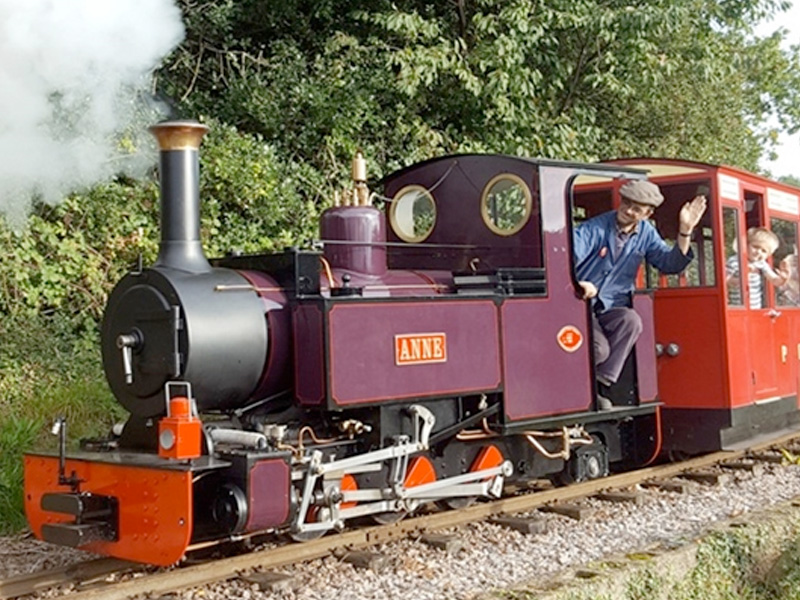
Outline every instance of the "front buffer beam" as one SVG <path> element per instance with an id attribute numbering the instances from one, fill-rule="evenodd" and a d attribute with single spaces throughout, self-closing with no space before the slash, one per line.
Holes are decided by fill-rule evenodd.
<path id="1" fill-rule="evenodd" d="M 113 460 L 100 461 L 89 458 L 67 458 L 65 465 L 73 485 L 59 483 L 59 457 L 29 454 L 25 456 L 25 511 L 33 533 L 38 539 L 78 547 L 87 551 L 132 561 L 164 566 L 172 565 L 182 558 L 190 542 L 192 531 L 192 469 L 173 469 L 115 464 Z"/>

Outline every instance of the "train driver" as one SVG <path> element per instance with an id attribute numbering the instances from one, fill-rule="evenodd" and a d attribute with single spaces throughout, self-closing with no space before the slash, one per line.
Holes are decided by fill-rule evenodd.
<path id="1" fill-rule="evenodd" d="M 617 382 L 626 359 L 642 330 L 642 321 L 630 305 L 637 272 L 643 258 L 663 273 L 681 273 L 694 258 L 689 244 L 692 232 L 704 214 L 707 202 L 705 196 L 699 195 L 684 205 L 679 212 L 678 240 L 674 246 L 668 245 L 648 219 L 664 199 L 657 185 L 643 179 L 625 183 L 620 189 L 621 201 L 617 210 L 607 212 L 587 220 L 575 229 L 573 241 L 576 276 L 585 299 L 592 299 L 594 352 L 599 390 L 598 406 L 602 411 L 613 407 L 607 396 L 607 387 Z"/>

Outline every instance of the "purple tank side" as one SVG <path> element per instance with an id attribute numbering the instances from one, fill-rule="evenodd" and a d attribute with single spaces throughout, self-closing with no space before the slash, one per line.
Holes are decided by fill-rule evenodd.
<path id="1" fill-rule="evenodd" d="M 498 324 L 496 304 L 491 300 L 460 300 L 393 302 L 343 302 L 333 307 L 329 314 L 328 340 L 331 401 L 340 407 L 372 402 L 393 401 L 404 398 L 430 397 L 499 390 L 501 385 Z M 436 337 L 440 339 L 439 354 L 415 356 L 412 350 L 404 356 L 404 339 Z"/>

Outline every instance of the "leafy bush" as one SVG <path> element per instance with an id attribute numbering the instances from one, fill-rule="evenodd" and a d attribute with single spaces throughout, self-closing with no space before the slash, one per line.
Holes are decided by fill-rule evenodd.
<path id="1" fill-rule="evenodd" d="M 284 156 L 310 164 L 328 180 L 342 175 L 341 169 L 357 146 L 377 161 L 377 176 L 418 159 L 451 152 L 487 151 L 577 160 L 643 155 L 678 157 L 757 169 L 759 157 L 769 153 L 777 138 L 770 116 L 790 131 L 800 126 L 800 50 L 782 43 L 785 32 L 762 38 L 754 35 L 752 24 L 785 8 L 784 3 L 771 0 L 678 0 L 630 3 L 626 0 L 482 0 L 478 2 L 436 2 L 421 0 L 290 0 L 268 8 L 257 0 L 221 0 L 205 3 L 200 11 L 191 1 L 181 0 L 188 37 L 159 70 L 158 87 L 167 97 L 178 98 L 185 114 L 213 114 L 246 130 L 260 133 Z"/>
<path id="2" fill-rule="evenodd" d="M 232 249 L 237 249 L 248 253 L 280 250 L 285 246 L 302 244 L 306 240 L 316 236 L 319 209 L 316 202 L 304 191 L 314 187 L 323 187 L 322 178 L 309 167 L 283 161 L 273 147 L 266 144 L 259 135 L 245 135 L 233 127 L 210 121 L 211 130 L 200 151 L 201 165 L 200 195 L 201 199 L 201 235 L 207 256 L 218 256 Z"/>
<path id="3" fill-rule="evenodd" d="M 24 522 L 22 511 L 22 453 L 32 449 L 55 450 L 56 442 L 48 433 L 55 416 L 65 415 L 73 439 L 97 435 L 100 428 L 108 428 L 114 421 L 123 418 L 122 410 L 113 400 L 103 378 L 99 363 L 99 354 L 95 331 L 76 334 L 74 323 L 58 314 L 47 316 L 42 315 L 6 317 L 0 319 L 0 390 L 0 534 L 17 530 Z"/>
<path id="4" fill-rule="evenodd" d="M 154 261 L 157 254 L 159 235 L 158 215 L 159 195 L 155 177 L 142 181 L 119 179 L 71 196 L 55 207 L 39 206 L 22 231 L 0 226 L 0 252 L 5 258 L 0 265 L 0 315 L 60 315 L 72 321 L 77 331 L 91 331 L 100 318 L 109 293 L 115 282 L 140 260 L 146 266 Z M 301 193 L 318 176 L 308 168 L 281 161 L 274 150 L 257 136 L 244 134 L 212 120 L 211 130 L 201 149 L 201 234 L 207 255 L 214 256 L 233 248 L 251 252 L 270 251 L 301 242 L 315 235 L 318 211 L 314 203 Z"/>

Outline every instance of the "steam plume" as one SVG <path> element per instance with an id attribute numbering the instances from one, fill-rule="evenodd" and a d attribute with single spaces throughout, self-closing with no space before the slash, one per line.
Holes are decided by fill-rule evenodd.
<path id="1" fill-rule="evenodd" d="M 52 204 L 61 200 L 65 194 L 124 172 L 135 175 L 145 164 L 141 156 L 121 150 L 119 139 L 125 131 L 139 131 L 159 118 L 162 111 L 148 93 L 151 72 L 182 39 L 184 31 L 180 12 L 172 0 L 0 0 L 0 210 L 13 225 L 23 223 L 34 197 Z"/>

